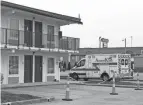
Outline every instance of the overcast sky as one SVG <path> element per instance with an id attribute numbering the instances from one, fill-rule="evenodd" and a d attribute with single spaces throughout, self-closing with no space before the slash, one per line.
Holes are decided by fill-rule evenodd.
<path id="1" fill-rule="evenodd" d="M 98 40 L 99 36 L 104 37 L 109 39 L 109 47 L 124 47 L 124 43 L 121 39 L 127 38 L 127 47 L 131 47 L 131 36 L 133 36 L 133 41 L 132 46 L 134 47 L 138 46 L 143 47 L 143 0 L 5 0 L 7 1 L 32 7 L 48 11 L 62 14 L 71 16 L 78 17 L 78 14 L 80 14 L 83 24 L 84 25 L 77 25 L 79 24 L 72 25 L 68 25 L 61 28 L 62 31 L 64 36 L 76 37 L 80 38 L 80 47 L 99 47 L 99 42 Z"/>

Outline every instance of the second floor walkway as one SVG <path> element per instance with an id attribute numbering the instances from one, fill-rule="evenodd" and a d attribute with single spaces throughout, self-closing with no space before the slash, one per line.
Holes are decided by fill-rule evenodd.
<path id="1" fill-rule="evenodd" d="M 34 32 L 18 30 L 9 29 L 5 28 L 1 28 L 1 45 L 10 46 L 8 45 L 13 46 L 22 47 L 20 46 L 27 47 L 43 48 L 50 49 L 66 50 L 77 51 L 79 48 L 79 43 L 80 39 L 78 38 L 69 37 L 57 35 L 51 35 L 45 34 L 41 32 Z"/>

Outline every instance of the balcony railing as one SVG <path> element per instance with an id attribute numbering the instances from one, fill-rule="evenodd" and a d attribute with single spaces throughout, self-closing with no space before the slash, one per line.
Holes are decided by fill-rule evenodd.
<path id="1" fill-rule="evenodd" d="M 52 35 L 44 34 L 40 32 L 33 33 L 33 32 L 19 30 L 15 30 L 11 29 L 1 28 L 1 44 L 16 46 L 22 46 L 31 47 L 44 48 L 53 49 L 55 48 L 65 50 L 71 50 L 75 51 L 78 50 L 79 46 L 79 38 L 75 38 L 63 36 L 61 38 L 57 35 Z"/>

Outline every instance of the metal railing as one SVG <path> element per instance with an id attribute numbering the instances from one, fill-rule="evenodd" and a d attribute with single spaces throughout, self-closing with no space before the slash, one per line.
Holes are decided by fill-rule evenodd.
<path id="1" fill-rule="evenodd" d="M 61 38 L 57 35 L 52 35 L 44 34 L 40 32 L 36 32 L 36 33 L 34 32 L 18 30 L 3 28 L 1 28 L 1 44 L 17 46 L 35 47 L 42 48 L 54 49 L 55 48 L 65 50 L 78 50 L 79 46 L 79 40 L 80 42 L 79 38 L 77 38 L 62 36 Z"/>

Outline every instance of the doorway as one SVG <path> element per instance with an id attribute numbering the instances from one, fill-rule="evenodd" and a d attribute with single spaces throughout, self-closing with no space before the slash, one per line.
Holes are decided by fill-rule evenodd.
<path id="1" fill-rule="evenodd" d="M 32 77 L 33 77 L 32 75 L 33 71 L 32 73 L 33 69 L 33 65 L 32 67 L 33 63 L 33 59 L 32 55 L 25 55 L 24 58 L 24 83 L 31 83 L 32 81 Z"/>
<path id="2" fill-rule="evenodd" d="M 41 48 L 42 46 L 42 22 L 39 22 L 35 21 L 35 47 Z"/>
<path id="3" fill-rule="evenodd" d="M 42 56 L 35 56 L 35 82 L 42 82 Z"/>
<path id="4" fill-rule="evenodd" d="M 33 34 L 32 31 L 32 27 L 33 23 L 32 20 L 24 20 L 24 44 L 26 44 L 26 46 L 31 47 L 32 47 L 32 41 L 33 43 L 32 39 L 33 41 L 32 34 Z"/>

